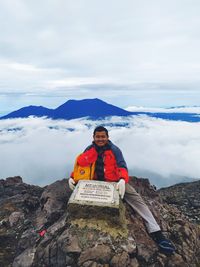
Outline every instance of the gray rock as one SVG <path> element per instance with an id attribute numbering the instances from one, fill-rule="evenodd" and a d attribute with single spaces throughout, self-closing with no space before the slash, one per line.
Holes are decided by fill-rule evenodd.
<path id="1" fill-rule="evenodd" d="M 14 260 L 12 267 L 31 267 L 33 263 L 34 257 L 36 250 L 35 248 L 31 248 L 27 249 L 17 257 Z"/>
<path id="2" fill-rule="evenodd" d="M 22 220 L 23 222 L 24 218 L 24 213 L 22 212 L 12 212 L 10 216 L 9 217 L 9 222 L 11 227 L 12 227 L 18 223 L 18 222 Z"/>
<path id="3" fill-rule="evenodd" d="M 100 261 L 103 263 L 108 263 L 111 258 L 112 253 L 110 248 L 108 246 L 104 245 L 96 245 L 98 246 L 85 250 L 87 251 L 82 252 L 79 258 L 78 262 L 79 266 L 82 266 L 83 263 L 89 260 L 92 260 L 97 262 Z"/>
<path id="4" fill-rule="evenodd" d="M 58 181 L 46 187 L 40 198 L 41 205 L 41 209 L 43 213 L 43 216 L 45 216 L 47 221 L 51 224 L 57 220 L 58 220 L 61 215 L 62 215 L 67 204 L 67 200 L 69 199 L 69 191 L 66 190 L 66 187 L 67 183 L 66 179 L 61 180 L 63 181 Z"/>
<path id="5" fill-rule="evenodd" d="M 159 189 L 159 193 L 162 197 L 164 201 L 171 205 L 171 206 L 176 207 L 183 212 L 188 219 L 192 222 L 199 224 L 200 222 L 200 215 L 199 217 L 200 211 L 200 181 L 194 181 L 196 182 L 178 184 L 170 187 Z"/>
<path id="6" fill-rule="evenodd" d="M 5 183 L 6 186 L 15 185 L 15 184 L 19 184 L 23 183 L 23 181 L 21 177 L 20 176 L 16 176 L 14 177 L 10 177 L 6 178 Z"/>
<path id="7" fill-rule="evenodd" d="M 122 247 L 124 251 L 128 252 L 128 254 L 132 254 L 136 253 L 136 249 L 137 247 L 135 239 L 133 237 L 129 236 L 124 243 L 121 244 L 121 248 Z"/>
<path id="8" fill-rule="evenodd" d="M 114 267 L 129 266 L 130 262 L 130 258 L 128 253 L 124 251 L 125 252 L 120 253 L 122 254 L 117 254 L 112 258 L 111 262 L 111 266 Z"/>
<path id="9" fill-rule="evenodd" d="M 139 267 L 139 264 L 137 259 L 135 258 L 134 258 L 130 260 L 130 267 Z"/>

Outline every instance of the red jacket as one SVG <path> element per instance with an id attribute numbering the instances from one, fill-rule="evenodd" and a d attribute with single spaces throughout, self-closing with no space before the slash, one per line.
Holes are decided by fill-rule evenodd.
<path id="1" fill-rule="evenodd" d="M 128 183 L 129 177 L 127 168 L 126 163 L 123 157 L 121 150 L 111 142 L 109 140 L 109 142 L 111 149 L 105 151 L 103 155 L 104 165 L 104 173 L 105 181 L 114 182 L 118 182 L 121 178 L 125 180 L 126 183 Z M 96 162 L 98 154 L 93 145 L 91 145 L 78 157 L 77 161 L 79 165 L 83 167 L 88 166 L 93 163 Z M 96 178 L 95 173 L 93 179 L 95 179 Z M 73 178 L 73 174 L 72 172 L 72 176 Z"/>

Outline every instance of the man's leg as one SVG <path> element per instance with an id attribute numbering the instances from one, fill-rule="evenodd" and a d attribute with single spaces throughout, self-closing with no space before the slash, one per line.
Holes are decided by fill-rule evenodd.
<path id="1" fill-rule="evenodd" d="M 144 219 L 147 229 L 150 235 L 153 239 L 158 245 L 161 251 L 166 254 L 170 254 L 171 255 L 175 250 L 175 248 L 171 241 L 166 238 L 165 237 L 162 233 L 160 228 L 155 219 L 153 215 L 146 204 L 142 198 L 136 191 L 133 187 L 128 184 L 126 184 L 124 200 Z"/>
<path id="2" fill-rule="evenodd" d="M 145 222 L 148 232 L 150 233 L 158 231 L 160 231 L 160 228 L 151 212 L 146 204 L 142 198 L 131 185 L 127 184 L 126 184 L 124 200 L 143 218 Z"/>

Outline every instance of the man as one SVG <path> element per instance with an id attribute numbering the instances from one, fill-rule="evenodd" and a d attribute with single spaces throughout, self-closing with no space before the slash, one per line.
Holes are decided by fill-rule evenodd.
<path id="1" fill-rule="evenodd" d="M 126 201 L 144 220 L 148 231 L 150 235 L 157 244 L 162 251 L 169 254 L 173 253 L 175 249 L 171 242 L 164 237 L 159 226 L 156 221 L 151 212 L 141 197 L 132 186 L 128 184 L 129 178 L 127 166 L 122 153 L 120 149 L 109 140 L 108 130 L 104 126 L 99 126 L 95 128 L 93 135 L 93 143 L 85 149 L 85 151 L 77 157 L 77 162 L 79 166 L 85 167 L 95 165 L 95 169 L 92 175 L 92 179 L 110 182 L 117 182 L 117 188 L 119 192 L 120 197 Z M 69 179 L 69 186 L 73 191 L 76 183 L 74 179 L 74 172 Z"/>

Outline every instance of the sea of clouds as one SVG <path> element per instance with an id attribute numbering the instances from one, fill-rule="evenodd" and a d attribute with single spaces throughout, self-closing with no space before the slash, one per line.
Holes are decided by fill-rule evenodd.
<path id="1" fill-rule="evenodd" d="M 26 183 L 45 185 L 52 183 L 52 182 L 69 176 L 73 168 L 75 157 L 87 147 L 92 141 L 92 135 L 94 128 L 98 125 L 103 125 L 107 127 L 109 131 L 111 141 L 121 148 L 128 165 L 129 174 L 148 178 L 159 187 L 168 184 L 172 184 L 183 180 L 182 177 L 193 178 L 200 178 L 200 166 L 199 162 L 200 154 L 200 123 L 192 123 L 177 121 L 170 121 L 143 116 L 133 116 L 125 118 L 121 117 L 113 117 L 100 121 L 93 121 L 85 119 L 77 119 L 68 121 L 64 120 L 53 120 L 45 118 L 35 118 L 0 120 L 0 179 L 12 176 L 20 175 Z"/>

